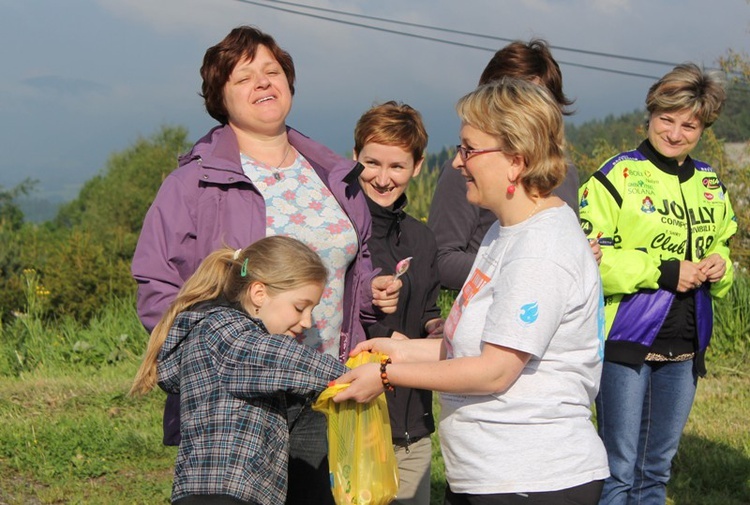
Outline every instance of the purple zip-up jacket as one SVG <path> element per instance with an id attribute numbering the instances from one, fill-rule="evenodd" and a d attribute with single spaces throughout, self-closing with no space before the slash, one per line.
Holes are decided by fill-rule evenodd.
<path id="1" fill-rule="evenodd" d="M 137 310 L 141 322 L 150 333 L 183 284 L 208 254 L 221 247 L 243 248 L 264 237 L 266 233 L 265 199 L 242 170 L 238 142 L 230 126 L 218 126 L 197 142 L 190 151 L 179 158 L 179 167 L 165 179 L 145 218 L 132 263 L 132 274 L 138 284 Z M 345 362 L 351 349 L 366 338 L 363 326 L 375 322 L 375 310 L 372 305 L 371 282 L 377 272 L 373 271 L 366 242 L 371 232 L 371 220 L 366 201 L 357 180 L 362 165 L 344 158 L 288 126 L 287 131 L 290 144 L 307 159 L 323 182 L 330 190 L 356 229 L 359 246 L 357 256 L 346 272 L 339 359 Z"/>

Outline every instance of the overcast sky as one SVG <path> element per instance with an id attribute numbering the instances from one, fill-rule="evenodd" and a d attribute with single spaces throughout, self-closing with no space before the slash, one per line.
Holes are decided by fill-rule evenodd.
<path id="1" fill-rule="evenodd" d="M 298 76 L 294 105 L 288 123 L 344 155 L 352 146 L 352 127 L 361 113 L 375 102 L 393 99 L 408 103 L 423 112 L 430 136 L 430 153 L 457 142 L 458 123 L 453 109 L 456 100 L 474 87 L 485 64 L 505 42 L 316 11 L 304 11 L 319 17 L 345 19 L 349 25 L 272 9 L 259 4 L 300 11 L 299 7 L 273 1 L 201 0 L 1 0 L 0 39 L 2 70 L 0 74 L 0 185 L 8 189 L 28 176 L 40 181 L 38 196 L 73 198 L 81 184 L 105 168 L 109 154 L 125 149 L 140 137 L 148 137 L 164 125 L 183 125 L 194 141 L 215 124 L 201 106 L 199 68 L 204 52 L 237 25 L 252 24 L 271 34 L 294 58 Z M 640 109 L 652 79 L 586 68 L 597 67 L 658 78 L 672 66 L 584 54 L 588 51 L 670 63 L 692 61 L 712 68 L 729 48 L 746 53 L 750 44 L 750 5 L 744 0 L 314 0 L 289 0 L 302 4 L 507 39 L 545 38 L 562 67 L 566 95 L 576 99 L 574 123 Z M 404 36 L 402 32 L 478 46 L 485 50 Z M 351 23 L 385 28 L 398 33 L 371 30 Z"/>

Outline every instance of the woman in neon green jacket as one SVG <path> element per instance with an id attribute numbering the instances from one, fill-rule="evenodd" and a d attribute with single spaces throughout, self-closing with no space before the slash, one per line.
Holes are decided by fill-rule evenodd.
<path id="1" fill-rule="evenodd" d="M 596 401 L 599 431 L 607 449 L 611 476 L 605 482 L 601 504 L 664 503 L 672 460 L 693 403 L 698 377 L 705 374 L 704 355 L 711 336 L 713 322 L 712 299 L 725 295 L 734 279 L 728 244 L 738 225 L 725 188 L 710 165 L 689 157 L 705 129 L 716 120 L 727 95 L 717 74 L 703 72 L 694 64 L 684 64 L 674 68 L 650 88 L 646 100 L 649 116 L 647 137 L 637 149 L 619 154 L 606 162 L 581 189 L 580 212 L 582 227 L 590 239 L 598 239 L 603 253 L 600 266 L 604 294 L 607 338 L 601 389 Z"/>

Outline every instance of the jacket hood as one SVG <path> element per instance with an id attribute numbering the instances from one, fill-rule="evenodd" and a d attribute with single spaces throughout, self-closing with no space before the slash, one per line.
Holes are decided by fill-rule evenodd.
<path id="1" fill-rule="evenodd" d="M 221 183 L 235 182 L 238 177 L 246 179 L 241 167 L 240 151 L 236 136 L 230 126 L 216 126 L 194 144 L 191 150 L 179 157 L 179 166 L 182 167 L 194 162 L 201 166 L 204 180 Z M 206 168 L 214 169 L 207 173 Z"/>
<path id="2" fill-rule="evenodd" d="M 197 310 L 190 310 L 179 313 L 172 325 L 157 358 L 157 373 L 159 386 L 168 393 L 179 394 L 181 361 L 185 343 L 194 329 L 208 316 L 208 312 Z"/>
<path id="3" fill-rule="evenodd" d="M 202 169 L 201 179 L 207 182 L 222 184 L 233 184 L 241 181 L 249 182 L 242 169 L 239 146 L 234 132 L 229 125 L 221 125 L 213 128 L 193 145 L 190 151 L 180 156 L 178 166 L 183 167 L 191 163 L 197 163 Z M 328 177 L 333 177 L 343 181 L 359 190 L 357 178 L 364 167 L 359 163 L 341 156 L 329 149 L 313 141 L 295 129 L 288 126 L 286 128 L 289 143 L 312 165 L 325 184 L 329 185 Z"/>

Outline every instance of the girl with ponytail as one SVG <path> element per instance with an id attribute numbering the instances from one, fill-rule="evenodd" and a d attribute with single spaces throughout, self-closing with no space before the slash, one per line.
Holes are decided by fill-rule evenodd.
<path id="1" fill-rule="evenodd" d="M 282 236 L 272 236 L 259 240 L 243 250 L 220 249 L 207 256 L 196 271 L 183 286 L 173 303 L 152 332 L 144 360 L 136 376 L 130 394 L 145 394 L 157 385 L 166 392 L 180 394 L 182 440 L 179 446 L 171 502 L 181 505 L 195 503 L 238 503 L 271 504 L 284 503 L 286 494 L 289 429 L 286 416 L 287 396 L 306 399 L 307 408 L 329 382 L 348 370 L 338 360 L 299 343 L 296 338 L 311 325 L 311 312 L 320 300 L 327 278 L 327 271 L 318 255 L 298 240 Z"/>

